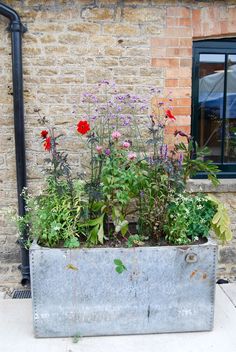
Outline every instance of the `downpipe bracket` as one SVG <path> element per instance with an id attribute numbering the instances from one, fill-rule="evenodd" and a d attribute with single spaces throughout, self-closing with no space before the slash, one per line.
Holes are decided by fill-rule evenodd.
<path id="1" fill-rule="evenodd" d="M 12 33 L 15 32 L 21 32 L 23 34 L 27 32 L 28 30 L 27 26 L 23 24 L 20 22 L 12 21 L 7 28 L 7 31 Z"/>

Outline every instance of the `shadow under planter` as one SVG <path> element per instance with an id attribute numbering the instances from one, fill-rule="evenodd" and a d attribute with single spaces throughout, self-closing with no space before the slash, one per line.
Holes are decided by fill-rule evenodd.
<path id="1" fill-rule="evenodd" d="M 217 255 L 217 244 L 210 239 L 206 243 L 198 245 L 124 248 L 99 248 L 57 249 L 43 248 L 34 243 L 30 250 L 31 281 L 32 289 L 34 330 L 36 337 L 53 337 L 115 335 L 197 331 L 207 331 L 213 328 L 214 313 L 215 279 Z M 124 269 L 120 274 L 116 270 L 115 259 L 120 259 Z"/>

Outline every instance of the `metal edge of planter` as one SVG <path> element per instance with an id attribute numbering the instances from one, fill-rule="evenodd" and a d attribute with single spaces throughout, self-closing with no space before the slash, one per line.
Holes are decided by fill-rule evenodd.
<path id="1" fill-rule="evenodd" d="M 34 243 L 30 249 L 31 278 L 34 328 L 36 337 L 60 337 L 80 335 L 87 336 L 158 333 L 167 332 L 206 331 L 212 330 L 214 317 L 215 284 L 217 253 L 217 243 L 210 238 L 206 243 L 198 245 L 121 248 L 100 248 L 54 249 L 41 247 Z M 115 270 L 114 259 L 120 259 L 127 269 L 119 275 Z"/>

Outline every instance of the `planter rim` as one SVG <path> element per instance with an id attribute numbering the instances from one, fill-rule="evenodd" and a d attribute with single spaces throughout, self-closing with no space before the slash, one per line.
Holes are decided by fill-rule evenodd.
<path id="1" fill-rule="evenodd" d="M 129 247 L 131 248 L 123 247 L 77 247 L 73 248 L 59 247 L 45 247 L 38 245 L 36 240 L 35 239 L 30 247 L 30 251 L 35 250 L 59 250 L 66 251 L 77 250 L 85 252 L 90 251 L 98 252 L 99 251 L 105 251 L 103 252 L 110 251 L 125 251 L 137 251 L 141 252 L 146 250 L 151 251 L 149 250 L 154 250 L 154 251 L 158 249 L 166 250 L 167 248 L 183 250 L 185 251 L 189 249 L 189 248 L 194 249 L 194 248 L 203 247 L 211 245 L 217 246 L 218 244 L 216 240 L 210 237 L 208 237 L 206 242 L 198 244 L 178 245 L 166 245 L 162 246 L 158 245 L 154 246 L 147 246 Z"/>

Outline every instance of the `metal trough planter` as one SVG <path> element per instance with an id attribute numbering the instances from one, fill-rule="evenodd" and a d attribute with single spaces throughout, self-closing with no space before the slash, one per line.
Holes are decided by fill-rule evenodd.
<path id="1" fill-rule="evenodd" d="M 33 243 L 30 251 L 31 279 L 32 290 L 34 331 L 36 337 L 60 337 L 81 335 L 87 336 L 136 334 L 196 331 L 205 331 L 213 329 L 217 244 L 210 239 L 207 243 L 199 245 L 127 248 L 56 249 L 43 248 Z M 120 259 L 127 269 L 119 275 L 115 269 L 114 259 Z"/>

